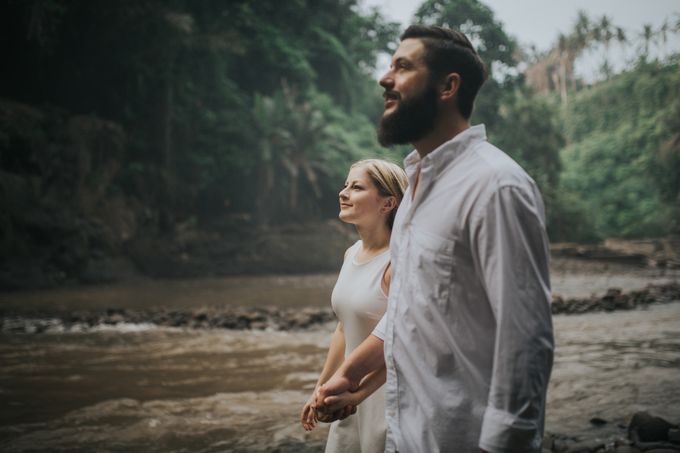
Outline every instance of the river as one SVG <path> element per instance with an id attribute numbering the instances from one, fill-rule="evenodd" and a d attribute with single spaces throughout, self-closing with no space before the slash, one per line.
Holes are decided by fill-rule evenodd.
<path id="1" fill-rule="evenodd" d="M 295 332 L 213 330 L 162 328 L 144 324 L 101 327 L 82 332 L 55 332 L 39 334 L 1 334 L 0 343 L 0 450 L 10 452 L 49 450 L 90 451 L 273 451 L 288 452 L 321 451 L 327 430 L 325 426 L 307 434 L 297 423 L 299 411 L 313 386 L 326 352 L 333 323 Z M 555 316 L 556 358 L 548 395 L 546 431 L 585 435 L 594 429 L 587 421 L 594 416 L 622 425 L 634 411 L 645 410 L 678 423 L 680 417 L 680 301 L 631 311 Z M 171 282 L 146 282 L 110 287 L 1 294 L 0 307 L 39 307 L 46 303 L 76 309 L 85 306 L 103 306 L 253 304 L 288 306 L 320 306 L 327 303 L 334 276 L 268 277 Z M 679 273 L 612 266 L 596 267 L 565 262 L 554 265 L 552 280 L 555 292 L 570 297 L 604 292 L 611 285 L 633 290 L 651 283 L 679 280 Z"/>

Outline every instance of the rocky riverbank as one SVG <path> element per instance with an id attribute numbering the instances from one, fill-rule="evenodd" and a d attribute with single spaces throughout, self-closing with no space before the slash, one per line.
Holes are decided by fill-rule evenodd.
<path id="1" fill-rule="evenodd" d="M 273 307 L 242 307 L 238 308 L 220 307 L 205 307 L 194 309 L 169 309 L 159 308 L 135 309 L 111 307 L 103 310 L 49 311 L 14 310 L 0 310 L 0 332 L 12 333 L 76 332 L 107 328 L 163 327 L 207 329 L 260 330 L 291 331 L 309 329 L 331 321 L 336 318 L 330 308 L 298 308 L 284 309 Z M 624 292 L 616 288 L 609 289 L 603 296 L 595 296 L 579 299 L 575 298 L 567 299 L 555 296 L 552 303 L 553 314 L 577 314 L 600 311 L 627 310 L 659 303 L 665 303 L 680 300 L 680 283 L 670 283 L 663 285 L 650 285 L 640 290 Z"/>
<path id="2" fill-rule="evenodd" d="M 55 312 L 51 313 L 19 312 L 4 313 L 0 311 L 0 331 L 10 333 L 76 332 L 117 327 L 132 329 L 142 327 L 166 327 L 200 329 L 265 330 L 285 331 L 307 329 L 336 319 L 331 309 L 310 308 L 285 310 L 272 307 L 255 308 L 224 309 L 208 308 L 188 310 L 144 309 L 140 310 L 111 308 L 101 311 L 78 311 L 63 313 Z"/>
<path id="3" fill-rule="evenodd" d="M 547 432 L 543 440 L 542 453 L 674 453 L 680 453 L 680 427 L 661 418 L 645 412 L 637 412 L 631 416 L 628 425 L 614 424 L 599 418 L 594 418 L 589 421 L 593 429 L 589 434 L 573 435 L 560 434 Z M 322 443 L 289 439 L 276 446 L 275 452 L 282 453 L 319 453 L 325 451 Z M 243 450 L 243 453 L 254 453 L 261 450 Z"/>
<path id="4" fill-rule="evenodd" d="M 627 292 L 624 292 L 617 288 L 611 288 L 602 296 L 593 296 L 586 298 L 574 298 L 564 299 L 557 295 L 553 297 L 552 306 L 552 310 L 553 314 L 575 314 L 600 311 L 607 311 L 631 309 L 641 306 L 646 306 L 653 303 L 662 303 L 680 300 L 680 283 L 675 282 L 663 285 L 649 285 L 644 289 Z"/>
<path id="5" fill-rule="evenodd" d="M 551 252 L 554 257 L 568 257 L 586 260 L 593 260 L 634 265 L 673 269 L 680 269 L 680 237 L 676 235 L 658 238 L 640 239 L 607 239 L 603 242 L 591 244 L 567 243 L 551 243 Z"/>
<path id="6" fill-rule="evenodd" d="M 642 452 L 659 453 L 667 453 L 680 452 L 680 430 L 678 425 L 645 412 L 636 412 L 630 419 L 628 425 L 613 424 L 599 418 L 590 419 L 590 423 L 593 427 L 593 431 L 589 435 L 572 436 L 549 433 L 545 435 L 543 445 L 543 452 L 566 453 L 603 453 L 607 452 L 622 453 L 638 453 Z"/>

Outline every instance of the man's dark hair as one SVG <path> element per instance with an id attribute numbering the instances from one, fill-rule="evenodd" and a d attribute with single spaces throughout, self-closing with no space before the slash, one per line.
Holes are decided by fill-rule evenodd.
<path id="1" fill-rule="evenodd" d="M 468 119 L 471 115 L 475 98 L 480 88 L 488 76 L 486 67 L 468 39 L 461 31 L 435 26 L 411 25 L 400 35 L 400 40 L 415 38 L 419 39 L 423 42 L 425 49 L 425 62 L 430 71 L 432 79 L 437 80 L 449 73 L 459 73 L 461 80 L 458 94 L 458 108 L 462 116 Z"/>

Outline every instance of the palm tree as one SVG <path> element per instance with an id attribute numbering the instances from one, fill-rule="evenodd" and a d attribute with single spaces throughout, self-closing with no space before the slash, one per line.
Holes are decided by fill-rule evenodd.
<path id="1" fill-rule="evenodd" d="M 616 37 L 614 28 L 609 18 L 604 14 L 595 28 L 595 39 L 603 44 L 604 48 L 604 60 L 601 67 L 606 78 L 608 79 L 611 74 L 611 67 L 608 60 L 610 42 Z"/>
<path id="2" fill-rule="evenodd" d="M 649 48 L 654 39 L 655 34 L 651 24 L 644 24 L 642 33 L 640 35 L 643 41 L 643 45 L 642 49 L 643 51 L 642 56 L 641 54 L 642 59 L 646 61 L 647 56 L 649 53 Z"/>
<path id="3" fill-rule="evenodd" d="M 616 27 L 616 31 L 615 38 L 618 43 L 623 47 L 628 41 L 627 36 L 623 28 L 619 27 Z"/>
<path id="4" fill-rule="evenodd" d="M 583 41 L 586 41 L 591 32 L 591 27 L 590 20 L 584 10 L 579 10 L 577 13 L 577 17 L 576 22 L 574 26 L 574 33 L 580 37 L 581 37 Z"/>
<path id="5" fill-rule="evenodd" d="M 560 33 L 558 37 L 558 43 L 557 47 L 558 55 L 558 65 L 559 73 L 554 76 L 558 88 L 560 92 L 561 101 L 565 104 L 568 102 L 567 93 L 567 78 L 572 75 L 570 62 L 571 58 L 569 39 L 564 35 Z"/>
<path id="6" fill-rule="evenodd" d="M 662 49 L 662 57 L 665 57 L 666 53 L 666 47 L 668 39 L 668 34 L 670 31 L 671 27 L 667 19 L 665 19 L 659 29 L 657 33 L 661 41 Z"/>
<path id="7" fill-rule="evenodd" d="M 284 82 L 281 89 L 271 97 L 256 95 L 252 112 L 254 122 L 259 138 L 257 145 L 258 158 L 256 208 L 259 223 L 266 224 L 278 209 L 295 216 L 305 196 L 300 194 L 300 185 L 304 184 L 311 189 L 309 195 L 314 201 L 322 197 L 321 182 L 329 171 L 326 159 L 338 150 L 335 141 L 328 130 L 328 125 L 323 112 L 314 106 L 307 97 L 301 97 Z"/>

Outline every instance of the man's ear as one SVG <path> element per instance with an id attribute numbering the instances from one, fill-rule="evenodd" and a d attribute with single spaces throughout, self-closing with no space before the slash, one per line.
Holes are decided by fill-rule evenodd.
<path id="1" fill-rule="evenodd" d="M 443 83 L 443 87 L 440 93 L 440 97 L 444 102 L 455 97 L 460 87 L 461 79 L 459 73 L 451 73 L 446 75 Z"/>

